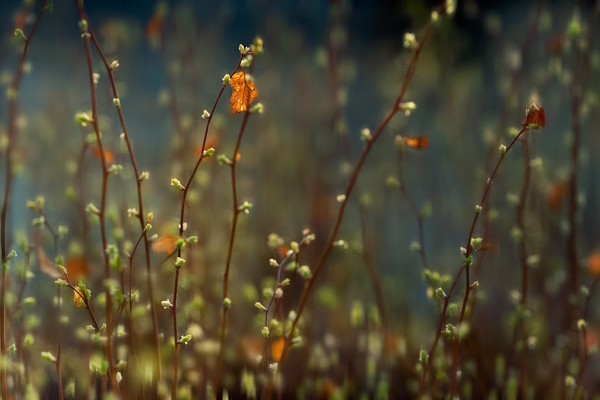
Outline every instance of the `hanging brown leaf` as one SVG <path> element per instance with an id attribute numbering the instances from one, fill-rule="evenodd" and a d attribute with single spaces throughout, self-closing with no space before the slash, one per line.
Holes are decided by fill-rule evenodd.
<path id="1" fill-rule="evenodd" d="M 62 277 L 60 273 L 52 262 L 48 258 L 44 250 L 40 246 L 37 249 L 37 255 L 40 268 L 40 271 L 52 278 L 57 278 Z"/>
<path id="2" fill-rule="evenodd" d="M 244 70 L 234 73 L 230 78 L 230 85 L 232 89 L 232 94 L 230 100 L 231 108 L 234 113 L 238 113 L 247 111 L 258 95 L 258 91 L 255 87 L 254 82 L 248 82 L 246 78 L 246 74 Z"/>
<path id="3" fill-rule="evenodd" d="M 418 137 L 403 137 L 402 140 L 405 146 L 414 149 L 420 150 L 427 149 L 429 146 L 429 141 L 428 137 L 424 136 L 420 136 Z"/>
<path id="4" fill-rule="evenodd" d="M 545 113 L 544 108 L 534 103 L 532 103 L 526 111 L 526 118 L 523 124 L 525 129 L 537 129 L 545 127 Z"/>

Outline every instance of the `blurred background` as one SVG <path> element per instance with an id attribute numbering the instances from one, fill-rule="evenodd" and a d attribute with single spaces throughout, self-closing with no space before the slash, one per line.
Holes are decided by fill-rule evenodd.
<path id="1" fill-rule="evenodd" d="M 458 2 L 455 16 L 440 19 L 422 54 L 405 99 L 418 105 L 410 116 L 396 115 L 368 158 L 351 199 L 339 237 L 349 242 L 349 250 L 333 250 L 313 294 L 305 335 L 315 344 L 335 339 L 338 359 L 355 358 L 350 348 L 358 331 L 350 317 L 362 306 L 380 327 L 382 317 L 369 268 L 377 275 L 383 297 L 387 329 L 395 336 L 399 360 L 391 370 L 412 370 L 419 350 L 431 346 L 440 314 L 423 277 L 424 267 L 453 277 L 463 261 L 458 247 L 465 246 L 474 211 L 501 143 L 509 144 L 511 129 L 519 129 L 531 102 L 544 106 L 547 127 L 527 134 L 529 154 L 524 162 L 522 143 L 517 143 L 501 167 L 475 236 L 485 236 L 486 252 L 479 253 L 477 275 L 481 288 L 472 329 L 487 340 L 491 362 L 510 347 L 516 295 L 521 286 L 518 248 L 514 236 L 525 169 L 531 172 L 524 222 L 528 256 L 538 257 L 530 276 L 530 308 L 539 320 L 538 337 L 548 351 L 554 349 L 567 306 L 567 245 L 570 227 L 576 230 L 579 284 L 591 287 L 599 271 L 588 269 L 590 256 L 600 249 L 598 152 L 600 148 L 598 98 L 600 58 L 596 16 L 593 2 Z M 257 57 L 252 71 L 265 113 L 251 117 L 243 138 L 238 169 L 238 198 L 253 203 L 251 214 L 242 216 L 236 239 L 231 274 L 233 307 L 230 320 L 233 344 L 261 333 L 252 306 L 275 276 L 266 261 L 275 254 L 267 245 L 268 234 L 275 232 L 287 240 L 299 240 L 303 228 L 309 228 L 318 235 L 302 262 L 311 266 L 323 249 L 339 208 L 335 196 L 343 192 L 364 145 L 359 136 L 364 127 L 374 132 L 399 93 L 412 51 L 404 46 L 406 32 L 414 32 L 418 41 L 436 3 L 427 1 L 350 2 L 346 1 L 278 2 L 264 1 L 106 1 L 85 3 L 91 24 L 109 59 L 120 61 L 115 73 L 126 120 L 140 168 L 150 172 L 144 195 L 145 209 L 155 214 L 154 230 L 160 235 L 176 234 L 180 195 L 168 185 L 173 176 L 185 181 L 192 170 L 205 127 L 201 111 L 212 108 L 224 74 L 233 72 L 239 59 L 238 44 L 249 45 L 257 35 L 264 39 L 265 56 Z M 32 47 L 19 98 L 18 173 L 10 219 L 14 239 L 23 236 L 50 251 L 50 239 L 31 226 L 32 213 L 24 207 L 26 200 L 44 194 L 48 219 L 70 227 L 60 253 L 89 254 L 89 277 L 100 276 L 97 228 L 86 229 L 80 206 L 99 201 L 100 174 L 94 154 L 81 152 L 89 132 L 76 126 L 74 114 L 91 109 L 84 54 L 74 4 L 60 1 L 42 21 Z M 189 203 L 189 232 L 199 236 L 200 243 L 182 284 L 183 303 L 199 301 L 198 311 L 188 310 L 184 321 L 201 325 L 206 342 L 217 339 L 222 277 L 231 218 L 230 170 L 209 159 L 200 169 Z M 101 76 L 97 87 L 104 143 L 125 170 L 109 183 L 111 238 L 124 246 L 137 238 L 135 221 L 126 218 L 126 209 L 135 205 L 135 188 L 106 76 L 98 58 L 93 61 Z M 18 2 L 0 2 L 0 84 L 6 89 L 16 66 L 20 43 L 11 33 L 30 21 Z M 227 90 L 217 109 L 209 135 L 210 147 L 231 156 L 243 116 L 230 112 Z M 568 193 L 576 122 L 580 128 L 577 156 L 575 227 L 569 216 Z M 166 298 L 172 289 L 172 274 L 155 253 L 158 298 Z M 37 273 L 28 289 L 40 297 L 51 292 L 50 278 Z M 427 149 L 398 148 L 396 136 L 429 138 Z M 0 134 L 6 135 L 6 97 L 0 98 Z M 588 314 L 590 329 L 597 329 L 599 308 L 593 305 Z M 296 286 L 284 300 L 293 309 L 302 286 Z M 340 386 L 345 374 L 330 366 L 330 378 Z M 164 313 L 164 330 L 170 332 L 169 318 Z M 574 98 L 581 102 L 574 112 Z"/>

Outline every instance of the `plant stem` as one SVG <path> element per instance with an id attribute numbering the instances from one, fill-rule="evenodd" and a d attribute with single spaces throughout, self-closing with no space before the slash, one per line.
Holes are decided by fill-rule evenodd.
<path id="1" fill-rule="evenodd" d="M 90 44 L 91 34 L 83 6 L 83 0 L 75 0 L 81 24 L 85 20 L 85 26 L 81 26 L 83 32 L 82 37 L 84 46 L 90 90 L 92 114 L 92 125 L 95 135 L 100 157 L 101 171 L 102 175 L 101 194 L 101 200 L 98 215 L 100 226 L 100 231 L 104 264 L 104 278 L 106 282 L 110 279 L 110 272 L 109 257 L 107 251 L 107 245 L 106 220 L 105 216 L 107 200 L 107 194 L 108 178 L 109 174 L 105 154 L 105 150 L 103 144 L 98 121 L 96 88 L 94 83 Z M 105 308 L 106 330 L 106 339 L 105 352 L 108 364 L 108 376 L 110 383 L 111 391 L 115 393 L 119 393 L 119 386 L 116 378 L 116 374 L 113 350 L 113 313 L 112 294 L 110 290 L 110 285 L 105 284 L 105 292 L 106 304 Z"/>
<path id="2" fill-rule="evenodd" d="M 279 368 L 282 368 L 286 360 L 293 333 L 300 319 L 316 281 L 321 272 L 326 261 L 333 248 L 335 242 L 342 222 L 347 205 L 363 166 L 375 143 L 379 140 L 388 124 L 400 109 L 403 100 L 411 80 L 414 74 L 419 56 L 425 44 L 429 39 L 433 31 L 433 26 L 430 21 L 426 27 L 422 38 L 419 44 L 415 47 L 398 96 L 392 107 L 387 113 L 373 135 L 371 140 L 368 140 L 355 166 L 345 191 L 345 195 L 344 199 L 341 203 L 333 228 L 328 239 L 324 250 L 317 262 L 314 269 L 313 276 L 307 283 L 303 291 L 296 311 L 296 315 L 286 336 L 280 364 Z"/>
<path id="3" fill-rule="evenodd" d="M 25 38 L 22 51 L 17 65 L 17 69 L 9 88 L 9 93 L 13 93 L 8 98 L 8 116 L 7 139 L 5 163 L 5 184 L 3 196 L 2 208 L 0 214 L 0 234 L 1 260 L 2 262 L 0 276 L 0 357 L 3 363 L 7 362 L 6 327 L 6 306 L 8 255 L 7 218 L 11 197 L 14 171 L 13 170 L 13 151 L 17 133 L 16 120 L 18 116 L 18 94 L 31 41 L 43 16 L 47 9 L 44 1 L 36 17 L 29 33 Z M 8 399 L 7 368 L 2 368 L 0 374 L 0 382 L 2 398 Z"/>
<path id="4" fill-rule="evenodd" d="M 465 290 L 459 320 L 459 324 L 463 322 L 465 315 L 470 293 L 472 289 L 470 278 L 470 267 L 467 263 L 475 250 L 471 244 L 477 222 L 481 213 L 481 209 L 476 209 L 471 224 L 467 240 L 465 246 L 466 251 L 463 256 L 465 260 L 459 269 L 454 279 L 450 289 L 444 298 L 444 302 L 440 316 L 440 321 L 433 344 L 429 352 L 429 359 L 423 370 L 420 385 L 420 395 L 424 394 L 426 380 L 429 367 L 433 361 L 437 344 L 441 336 L 443 326 L 446 320 L 446 313 L 452 295 L 463 272 L 466 271 L 465 278 Z M 493 182 L 499 167 L 507 154 L 523 133 L 527 131 L 525 124 L 500 155 L 492 172 L 486 182 L 483 192 L 477 205 L 483 208 L 486 203 Z M 458 360 L 460 357 L 460 340 L 458 340 L 454 347 L 453 362 L 453 367 L 454 373 L 458 365 Z M 453 378 L 451 375 L 452 389 L 455 389 L 455 373 Z"/>
<path id="5" fill-rule="evenodd" d="M 239 208 L 239 202 L 237 190 L 236 168 L 243 135 L 245 131 L 251 112 L 247 110 L 244 115 L 238 134 L 230 167 L 231 177 L 232 203 L 232 213 L 233 217 L 232 221 L 229 241 L 225 268 L 223 276 L 223 300 L 228 299 L 229 283 L 229 276 L 238 221 L 239 215 L 242 211 Z M 217 365 L 215 379 L 215 389 L 218 396 L 221 390 L 225 336 L 227 325 L 227 318 L 230 307 L 223 307 L 222 310 L 219 341 L 219 350 L 217 358 Z"/>
<path id="6" fill-rule="evenodd" d="M 527 382 L 528 356 L 527 337 L 528 333 L 526 323 L 528 292 L 528 270 L 526 242 L 525 215 L 531 175 L 530 156 L 528 138 L 527 136 L 522 139 L 523 149 L 524 175 L 517 212 L 517 225 L 520 231 L 521 236 L 518 245 L 519 260 L 521 268 L 521 297 L 519 315 L 519 321 L 516 327 L 520 326 L 520 335 L 522 354 L 520 362 L 519 386 L 519 390 L 521 398 L 526 398 L 527 394 Z"/>
<path id="7" fill-rule="evenodd" d="M 182 191 L 182 198 L 180 206 L 179 231 L 179 236 L 183 237 L 185 222 L 185 209 L 188 193 L 196 173 L 201 163 L 206 156 L 205 153 L 209 128 L 215 111 L 224 91 L 226 86 L 222 85 L 210 112 L 205 129 L 200 155 L 197 160 L 192 172 L 185 185 Z M 178 339 L 177 306 L 179 278 L 180 269 L 176 268 L 173 292 L 172 314 L 174 342 L 175 344 L 175 358 L 173 368 L 173 378 L 171 390 L 171 399 L 177 399 L 177 387 L 179 371 L 179 353 L 181 344 Z M 177 248 L 177 257 L 181 257 L 181 248 Z"/>

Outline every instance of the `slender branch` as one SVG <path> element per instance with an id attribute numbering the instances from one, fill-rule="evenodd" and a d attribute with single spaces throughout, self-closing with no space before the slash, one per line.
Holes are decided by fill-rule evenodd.
<path id="1" fill-rule="evenodd" d="M 387 113 L 373 135 L 371 139 L 367 141 L 365 146 L 355 166 L 345 191 L 345 196 L 341 204 L 331 232 L 323 252 L 319 258 L 315 266 L 313 276 L 307 283 L 303 291 L 296 311 L 296 315 L 286 336 L 280 364 L 280 368 L 282 368 L 286 360 L 292 336 L 301 317 L 310 295 L 327 259 L 333 248 L 344 216 L 347 205 L 361 171 L 375 143 L 379 140 L 390 121 L 401 110 L 401 104 L 414 74 L 419 57 L 424 46 L 426 44 L 433 32 L 433 25 L 430 21 L 426 27 L 422 38 L 419 44 L 415 47 L 398 96 L 392 107 Z"/>
<path id="2" fill-rule="evenodd" d="M 17 131 L 16 121 L 18 116 L 18 94 L 24 73 L 25 64 L 32 39 L 38 27 L 42 17 L 48 9 L 45 0 L 35 19 L 29 34 L 24 39 L 23 49 L 22 49 L 15 74 L 9 88 L 7 140 L 5 162 L 5 184 L 3 196 L 2 208 L 0 212 L 0 234 L 1 260 L 2 262 L 0 276 L 0 357 L 5 361 L 7 357 L 6 334 L 6 306 L 8 255 L 7 218 L 11 197 L 14 171 L 13 170 L 13 158 L 14 142 L 16 141 Z M 3 399 L 8 399 L 7 368 L 2 368 L 0 374 L 0 384 Z"/>
<path id="3" fill-rule="evenodd" d="M 105 154 L 106 154 L 99 128 L 97 106 L 96 85 L 94 81 L 90 42 L 92 36 L 89 29 L 89 26 L 83 6 L 83 0 L 75 0 L 76 6 L 80 20 L 79 23 L 82 33 L 90 89 L 92 116 L 91 124 L 94 131 L 98 148 L 102 174 L 101 195 L 100 207 L 98 214 L 104 264 L 104 276 L 105 280 L 110 280 L 110 273 L 109 256 L 107 250 L 107 245 L 106 220 L 105 215 L 106 211 L 108 179 L 109 173 Z M 116 378 L 116 374 L 113 350 L 113 300 L 110 285 L 106 284 L 105 287 L 106 304 L 105 309 L 105 317 L 107 326 L 105 352 L 108 364 L 108 377 L 110 382 L 111 390 L 115 393 L 119 393 L 119 386 Z"/>
<path id="4" fill-rule="evenodd" d="M 188 179 L 182 190 L 182 197 L 180 205 L 179 230 L 179 236 L 182 237 L 185 229 L 185 210 L 188 193 L 196 173 L 204 158 L 208 156 L 206 152 L 206 146 L 209 128 L 212 121 L 215 110 L 224 92 L 226 85 L 223 84 L 214 102 L 208 117 L 204 133 L 200 154 Z M 180 342 L 178 338 L 177 307 L 178 291 L 180 268 L 176 268 L 173 292 L 172 313 L 173 331 L 175 346 L 175 358 L 173 368 L 173 378 L 171 390 L 171 395 L 173 399 L 177 399 L 177 391 L 179 360 Z M 181 246 L 177 250 L 177 257 L 181 257 Z M 241 57 L 238 62 L 238 66 L 241 61 Z"/>
<path id="5" fill-rule="evenodd" d="M 523 149 L 524 176 L 521 188 L 517 213 L 517 225 L 520 232 L 520 236 L 518 245 L 519 261 L 521 269 L 521 298 L 518 313 L 519 320 L 515 327 L 515 331 L 520 326 L 520 335 L 522 354 L 520 362 L 519 386 L 520 396 L 526 399 L 527 391 L 527 380 L 528 358 L 527 337 L 528 333 L 526 323 L 528 292 L 528 268 L 526 242 L 525 215 L 531 177 L 530 154 L 528 138 L 527 136 L 522 139 Z"/>
<path id="6" fill-rule="evenodd" d="M 233 217 L 231 227 L 225 268 L 223 276 L 223 301 L 228 298 L 229 286 L 229 276 L 232 258 L 238 219 L 243 210 L 240 208 L 237 190 L 237 180 L 236 176 L 237 166 L 242 139 L 251 113 L 249 109 L 245 112 L 239 131 L 230 165 L 232 198 L 232 213 Z M 222 310 L 219 341 L 219 350 L 217 358 L 217 363 L 215 379 L 215 385 L 216 393 L 221 393 L 221 387 L 223 364 L 223 360 L 225 337 L 229 307 L 224 306 Z"/>

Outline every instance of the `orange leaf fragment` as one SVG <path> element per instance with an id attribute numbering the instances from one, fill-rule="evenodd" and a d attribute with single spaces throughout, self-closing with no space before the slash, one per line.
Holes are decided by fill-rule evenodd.
<path id="1" fill-rule="evenodd" d="M 78 290 L 74 290 L 73 302 L 77 308 L 86 307 L 85 302 L 82 296 L 79 292 Z"/>
<path id="2" fill-rule="evenodd" d="M 280 361 L 283 354 L 284 345 L 285 343 L 285 337 L 281 337 L 277 339 L 271 344 L 271 357 L 273 361 L 278 362 Z"/>
<path id="3" fill-rule="evenodd" d="M 178 236 L 168 234 L 160 237 L 152 243 L 152 250 L 157 253 L 164 253 L 169 254 L 173 253 L 176 249 L 177 245 L 176 245 L 179 238 Z"/>
<path id="4" fill-rule="evenodd" d="M 231 108 L 234 113 L 238 113 L 248 111 L 250 105 L 254 102 L 258 95 L 258 91 L 255 87 L 255 82 L 248 82 L 245 71 L 241 70 L 233 74 L 230 78 L 230 85 L 232 89 L 232 94 L 230 100 Z"/>
<path id="5" fill-rule="evenodd" d="M 529 107 L 526 112 L 526 118 L 524 122 L 523 121 L 523 126 L 527 129 L 534 129 L 543 128 L 545 125 L 545 112 L 543 107 L 539 107 L 533 102 Z"/>
<path id="6" fill-rule="evenodd" d="M 424 136 L 420 136 L 418 137 L 402 137 L 403 142 L 405 146 L 413 149 L 420 150 L 427 149 L 429 146 L 429 141 L 428 137 Z"/>
<path id="7" fill-rule="evenodd" d="M 589 257 L 587 261 L 587 265 L 589 270 L 592 274 L 597 276 L 600 275 L 600 250 L 596 250 L 596 251 L 592 253 Z"/>
<path id="8" fill-rule="evenodd" d="M 81 279 L 87 276 L 89 272 L 89 267 L 85 258 L 80 256 L 76 256 L 65 261 L 65 265 L 69 278 L 72 282 L 76 282 Z"/>
<path id="9" fill-rule="evenodd" d="M 558 211 L 567 193 L 568 187 L 568 183 L 564 181 L 560 181 L 552 184 L 547 194 L 547 198 L 549 206 L 553 211 Z"/>
<path id="10" fill-rule="evenodd" d="M 111 151 L 104 149 L 103 148 L 104 156 L 104 160 L 107 165 L 112 165 L 114 162 L 114 157 Z M 97 159 L 101 160 L 101 154 L 102 154 L 99 147 L 97 146 L 93 146 L 92 151 L 94 155 Z"/>

